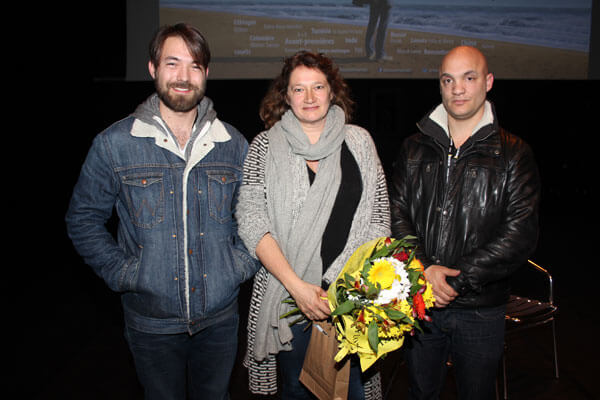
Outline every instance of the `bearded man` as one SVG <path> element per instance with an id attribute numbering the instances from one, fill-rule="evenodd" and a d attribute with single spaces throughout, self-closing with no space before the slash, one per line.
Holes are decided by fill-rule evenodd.
<path id="1" fill-rule="evenodd" d="M 75 187 L 66 217 L 68 233 L 77 251 L 110 288 L 121 295 L 125 321 L 125 334 L 146 399 L 228 399 L 228 384 L 236 356 L 238 332 L 238 296 L 240 283 L 252 277 L 258 268 L 238 237 L 233 211 L 242 179 L 242 167 L 248 148 L 247 140 L 232 126 L 218 119 L 211 100 L 204 96 L 211 52 L 202 34 L 190 25 L 179 24 L 160 28 L 150 44 L 149 70 L 157 90 L 129 116 L 106 129 L 95 138 Z M 105 226 L 115 208 L 119 221 L 116 241 Z"/>

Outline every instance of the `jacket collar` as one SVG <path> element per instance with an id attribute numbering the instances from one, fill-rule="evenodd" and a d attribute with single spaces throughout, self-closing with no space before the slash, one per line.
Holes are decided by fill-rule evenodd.
<path id="1" fill-rule="evenodd" d="M 222 122 L 215 117 L 211 119 L 201 118 L 194 124 L 193 133 L 184 155 L 163 119 L 160 116 L 158 109 L 157 97 L 155 93 L 141 105 L 138 108 L 133 115 L 135 119 L 132 127 L 130 133 L 133 137 L 154 139 L 156 145 L 169 151 L 189 161 L 194 160 L 198 161 L 214 147 L 214 143 L 229 141 L 231 137 Z M 210 111 L 214 112 L 210 106 Z"/>
<path id="2" fill-rule="evenodd" d="M 433 138 L 437 142 L 447 148 L 450 143 L 448 125 L 448 115 L 443 104 L 439 104 L 422 119 L 417 125 L 422 133 Z M 473 131 L 471 136 L 473 140 L 478 141 L 487 138 L 489 135 L 498 130 L 498 124 L 495 109 L 492 103 L 488 99 L 484 104 L 484 113 L 482 118 Z"/>

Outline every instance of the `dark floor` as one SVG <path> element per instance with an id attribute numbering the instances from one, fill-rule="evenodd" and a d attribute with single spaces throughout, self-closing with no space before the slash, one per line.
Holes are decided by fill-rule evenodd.
<path id="1" fill-rule="evenodd" d="M 25 344 L 36 344 L 25 349 L 17 348 L 17 373 L 20 378 L 27 377 L 26 384 L 16 380 L 14 398 L 41 399 L 112 399 L 136 400 L 142 397 L 130 356 L 122 335 L 122 318 L 118 297 L 109 291 L 71 249 L 63 259 L 66 264 L 54 267 L 46 282 L 42 281 L 32 289 L 44 296 L 38 307 L 41 312 L 30 317 L 30 325 L 23 325 L 20 332 Z M 536 257 L 541 264 L 548 266 L 555 278 L 556 302 L 560 308 L 557 322 L 560 380 L 553 379 L 551 332 L 548 326 L 535 328 L 507 341 L 508 394 L 510 399 L 600 399 L 598 379 L 598 348 L 599 318 L 591 301 L 592 282 L 578 267 L 588 261 L 584 257 L 568 250 L 568 240 L 556 233 L 561 231 L 564 222 L 559 218 L 545 223 Z M 396 352 L 383 362 L 383 377 L 387 399 L 404 399 L 407 387 L 405 366 L 399 362 L 401 354 Z M 238 362 L 231 381 L 231 400 L 270 399 L 264 396 L 252 397 L 246 389 L 246 369 Z M 456 399 L 455 391 L 450 373 L 442 399 Z M 248 284 L 241 293 L 242 305 L 247 301 Z M 242 322 L 240 354 L 244 347 L 244 322 Z M 592 247 L 590 236 L 580 244 Z M 67 242 L 55 246 L 70 248 Z"/>

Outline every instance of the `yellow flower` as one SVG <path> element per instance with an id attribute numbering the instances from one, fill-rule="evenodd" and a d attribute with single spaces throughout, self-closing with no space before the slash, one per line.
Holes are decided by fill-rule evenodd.
<path id="1" fill-rule="evenodd" d="M 424 268 L 420 260 L 415 257 L 416 258 L 413 258 L 408 266 L 408 268 L 419 271 L 424 271 Z"/>
<path id="2" fill-rule="evenodd" d="M 374 260 L 373 265 L 369 272 L 368 278 L 371 283 L 380 285 L 382 289 L 386 289 L 391 286 L 396 275 L 394 266 L 392 264 L 388 259 L 384 258 L 381 258 Z"/>
<path id="3" fill-rule="evenodd" d="M 398 303 L 396 308 L 400 311 L 406 315 L 412 320 L 412 310 L 411 306 L 408 302 L 407 300 L 403 300 Z"/>
<path id="4" fill-rule="evenodd" d="M 429 308 L 433 307 L 435 301 L 432 289 L 432 286 L 430 282 L 426 282 L 426 288 L 422 296 L 426 307 Z"/>
<path id="5" fill-rule="evenodd" d="M 411 304 L 405 299 L 393 303 L 394 308 L 404 313 L 408 318 L 401 322 L 396 322 L 383 315 L 380 307 L 365 306 L 359 314 L 355 312 L 338 315 L 333 321 L 336 327 L 339 350 L 335 357 L 335 361 L 340 361 L 350 354 L 357 354 L 360 360 L 361 370 L 364 372 L 382 356 L 403 346 L 404 338 L 413 330 L 414 320 Z M 364 244 L 355 251 L 344 266 L 335 283 L 328 288 L 328 298 L 331 311 L 339 307 L 337 293 L 340 287 L 345 287 L 345 274 L 351 275 L 349 281 L 360 279 L 366 261 L 370 260 L 375 251 L 391 245 L 392 239 L 385 237 L 380 237 Z M 393 281 L 399 278 L 393 264 L 387 256 L 373 260 L 367 279 L 374 284 L 379 284 L 382 289 L 391 289 Z M 418 283 L 427 285 L 422 295 L 423 300 L 428 307 L 432 306 L 434 301 L 430 283 L 421 278 Z M 376 351 L 372 348 L 369 339 L 369 324 L 377 322 L 378 345 Z M 409 268 L 419 271 L 424 271 L 421 262 L 415 261 L 410 264 Z"/>

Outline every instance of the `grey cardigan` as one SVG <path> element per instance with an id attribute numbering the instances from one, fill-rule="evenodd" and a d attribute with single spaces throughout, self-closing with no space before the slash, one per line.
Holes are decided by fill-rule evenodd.
<path id="1" fill-rule="evenodd" d="M 362 128 L 352 125 L 347 125 L 345 142 L 356 161 L 362 176 L 363 190 L 360 201 L 356 210 L 345 248 L 324 274 L 323 279 L 329 283 L 335 280 L 347 260 L 360 245 L 377 237 L 390 235 L 390 219 L 389 204 L 385 176 L 373 141 L 368 132 Z M 241 187 L 236 212 L 239 234 L 251 254 L 255 256 L 255 250 L 258 243 L 265 234 L 269 232 L 270 226 L 265 204 L 265 165 L 269 148 L 269 140 L 268 131 L 260 133 L 252 142 L 244 166 L 244 179 Z M 283 351 L 291 349 L 291 344 L 286 340 L 281 343 L 256 343 L 255 332 L 266 327 L 258 327 L 256 323 L 263 303 L 268 304 L 282 299 L 271 299 L 266 289 L 269 279 L 275 279 L 263 266 L 255 277 L 248 319 L 248 346 L 244 364 L 249 368 L 250 382 L 250 390 L 254 393 L 273 394 L 277 391 L 275 353 L 274 348 Z M 368 399 L 380 398 L 380 382 L 378 373 L 364 388 Z"/>

